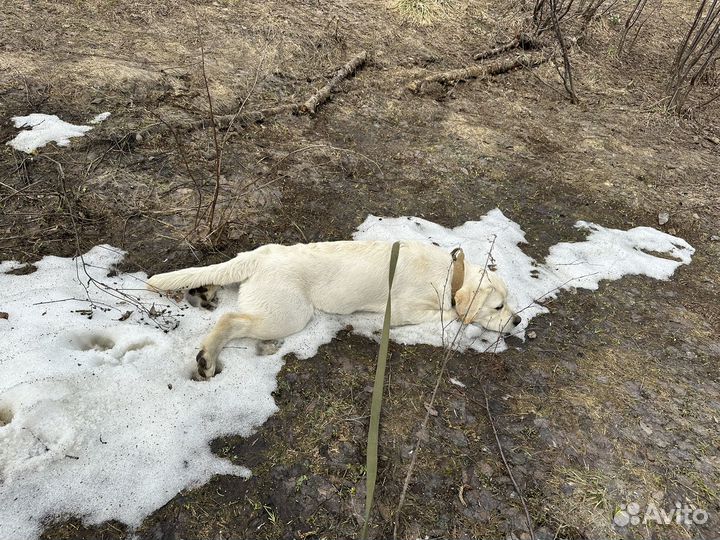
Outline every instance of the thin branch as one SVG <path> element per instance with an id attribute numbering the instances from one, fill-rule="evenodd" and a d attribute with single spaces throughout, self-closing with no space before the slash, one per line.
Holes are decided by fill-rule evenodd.
<path id="1" fill-rule="evenodd" d="M 717 54 L 720 49 L 720 7 L 719 0 L 702 0 L 697 10 L 693 21 L 682 43 L 677 51 L 667 86 L 668 109 L 681 114 L 687 109 L 686 104 L 695 88 L 707 70 L 718 58 Z"/>
<path id="2" fill-rule="evenodd" d="M 430 412 L 433 408 L 438 389 L 443 377 L 447 364 L 457 351 L 456 345 L 458 340 L 467 327 L 467 324 L 461 323 L 452 340 L 445 349 L 441 365 L 421 426 L 416 435 L 416 440 L 411 461 L 405 478 L 395 515 L 393 530 L 393 540 L 397 540 L 400 516 L 403 507 L 418 455 L 421 448 L 421 439 L 425 437 L 427 433 L 427 427 L 430 416 Z M 464 320 L 478 293 L 487 274 L 497 236 L 494 235 L 490 246 L 479 282 L 469 303 L 467 311 L 461 315 L 460 320 Z M 445 343 L 444 333 L 445 329 L 441 318 L 442 333 L 442 342 Z M 444 298 L 440 308 L 444 308 Z M 451 273 L 449 268 L 448 275 Z"/>
<path id="3" fill-rule="evenodd" d="M 535 540 L 535 536 L 533 528 L 532 522 L 525 498 L 522 491 L 519 487 L 512 473 L 512 470 L 505 457 L 504 453 L 490 408 L 487 394 L 484 387 L 482 388 L 485 402 L 485 407 L 490 425 L 492 429 L 497 445 L 498 450 L 516 492 L 521 502 L 523 507 L 528 528 L 532 540 Z"/>
<path id="4" fill-rule="evenodd" d="M 219 143 L 218 136 L 218 128 L 216 123 L 211 92 L 206 70 L 204 43 L 199 18 L 196 9 L 193 7 L 197 28 L 201 57 L 201 69 L 209 110 L 210 121 L 215 152 L 215 167 L 214 171 L 215 177 L 215 188 L 209 210 L 209 216 L 207 222 L 208 228 L 212 230 L 214 222 L 215 212 L 221 186 L 221 166 L 222 148 Z"/>
<path id="5" fill-rule="evenodd" d="M 629 32 L 638 22 L 647 3 L 647 0 L 637 0 L 634 6 L 625 21 L 624 26 L 618 46 L 618 57 L 622 54 L 626 39 Z M 640 26 L 642 26 L 643 22 Z"/>
<path id="6" fill-rule="evenodd" d="M 549 2 L 550 15 L 555 35 L 561 49 L 563 59 L 564 71 L 563 76 L 562 76 L 564 85 L 570 97 L 571 102 L 574 104 L 578 104 L 578 99 L 574 88 L 571 65 L 567 45 L 565 40 L 563 37 L 557 13 L 557 7 L 556 0 L 548 0 Z"/>

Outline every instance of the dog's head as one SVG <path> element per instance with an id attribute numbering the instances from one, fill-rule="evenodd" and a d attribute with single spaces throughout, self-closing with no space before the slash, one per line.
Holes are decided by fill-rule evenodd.
<path id="1" fill-rule="evenodd" d="M 507 302 L 507 287 L 501 278 L 493 272 L 471 264 L 465 263 L 465 269 L 463 285 L 454 294 L 455 308 L 462 322 L 466 324 L 476 324 L 490 330 L 507 334 L 511 334 L 522 321 L 521 317 L 514 312 Z"/>

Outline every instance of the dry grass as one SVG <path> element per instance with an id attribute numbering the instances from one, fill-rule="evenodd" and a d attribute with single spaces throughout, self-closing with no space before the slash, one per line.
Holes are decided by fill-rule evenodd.
<path id="1" fill-rule="evenodd" d="M 397 11 L 407 20 L 413 24 L 421 26 L 425 26 L 433 24 L 437 19 L 446 15 L 449 9 L 452 9 L 452 0 L 397 0 L 394 6 Z"/>

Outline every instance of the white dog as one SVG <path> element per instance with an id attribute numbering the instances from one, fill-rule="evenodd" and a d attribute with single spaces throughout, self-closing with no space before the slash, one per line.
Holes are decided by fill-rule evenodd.
<path id="1" fill-rule="evenodd" d="M 197 358 L 199 378 L 211 378 L 215 373 L 217 359 L 222 348 L 232 339 L 248 337 L 263 340 L 280 339 L 302 330 L 312 318 L 315 309 L 337 314 L 348 314 L 361 311 L 383 313 L 386 306 L 391 243 L 378 241 L 341 241 L 286 246 L 271 244 L 241 254 L 229 261 L 204 267 L 197 267 L 151 276 L 147 285 L 160 291 L 240 283 L 237 312 L 224 314 L 204 340 Z M 507 305 L 507 287 L 498 276 L 484 267 L 465 262 L 462 250 L 456 249 L 451 254 L 436 246 L 419 242 L 402 242 L 392 289 L 391 325 L 395 326 L 460 318 L 464 324 L 475 323 L 493 331 L 511 333 L 522 319 Z M 207 302 L 206 289 L 200 289 L 202 299 Z"/>

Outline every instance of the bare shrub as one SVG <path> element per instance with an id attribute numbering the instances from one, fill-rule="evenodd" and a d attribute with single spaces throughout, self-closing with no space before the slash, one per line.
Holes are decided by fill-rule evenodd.
<path id="1" fill-rule="evenodd" d="M 533 23 L 535 36 L 539 36 L 547 30 L 554 28 L 554 20 L 561 21 L 569 14 L 575 0 L 536 0 L 534 5 L 533 14 Z"/>
<path id="2" fill-rule="evenodd" d="M 634 36 L 630 44 L 630 48 L 632 48 L 642 28 L 652 14 L 651 12 L 648 17 L 642 18 L 643 13 L 648 1 L 649 0 L 636 0 L 633 8 L 626 17 L 620 37 L 617 52 L 618 56 L 622 55 L 629 34 L 634 30 Z"/>
<path id="3" fill-rule="evenodd" d="M 667 106 L 668 110 L 679 113 L 687 112 L 689 99 L 699 84 L 708 81 L 708 73 L 714 69 L 720 47 L 720 0 L 701 0 L 693 21 L 684 39 L 678 48 L 671 69 L 666 91 L 668 101 Z M 695 106 L 701 108 L 720 98 L 720 93 Z"/>
<path id="4" fill-rule="evenodd" d="M 561 27 L 561 21 L 568 17 L 574 4 L 574 0 L 536 0 L 533 12 L 533 23 L 536 36 L 539 36 L 548 29 L 552 30 L 559 46 L 562 58 L 562 69 L 558 68 L 558 73 L 572 103 L 578 103 L 578 99 L 574 87 L 571 62 L 569 56 L 569 48 Z"/>

